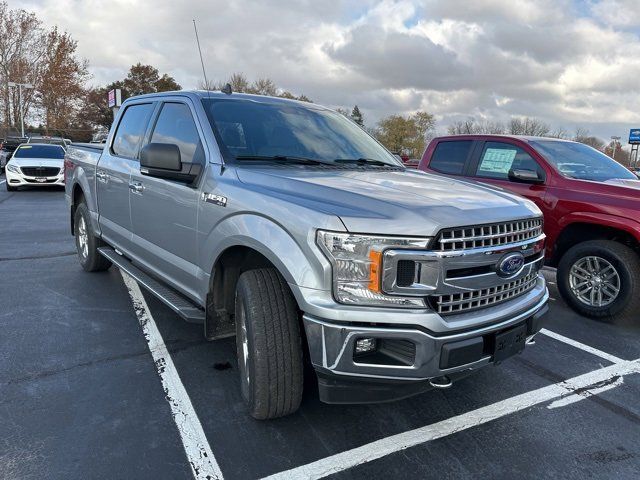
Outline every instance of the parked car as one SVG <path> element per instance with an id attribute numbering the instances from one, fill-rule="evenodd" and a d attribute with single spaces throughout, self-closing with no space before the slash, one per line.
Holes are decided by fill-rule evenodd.
<path id="1" fill-rule="evenodd" d="M 58 145 L 66 149 L 68 146 L 67 140 L 60 137 L 42 136 L 33 136 L 28 138 L 28 143 L 37 144 L 45 144 Z"/>
<path id="2" fill-rule="evenodd" d="M 428 145 L 419 168 L 425 171 L 437 172 L 456 177 L 464 177 L 499 187 L 533 200 L 543 212 L 547 237 L 546 259 L 548 264 L 557 268 L 558 288 L 564 299 L 579 313 L 594 318 L 610 319 L 639 316 L 640 306 L 640 181 L 628 170 L 604 154 L 586 145 L 570 141 L 548 138 L 483 135 L 462 135 L 436 138 Z"/>
<path id="3" fill-rule="evenodd" d="M 314 104 L 264 96 L 207 92 L 181 92 L 130 97 L 121 107 L 105 146 L 72 144 L 66 155 L 66 194 L 80 265 L 87 271 L 106 270 L 113 262 L 186 320 L 204 323 L 205 337 L 215 339 L 235 334 L 241 391 L 252 417 L 264 419 L 286 415 L 298 409 L 302 396 L 304 347 L 316 372 L 321 400 L 331 403 L 390 401 L 436 387 L 444 388 L 480 367 L 515 355 L 541 328 L 549 293 L 539 270 L 543 263 L 544 237 L 540 210 L 533 203 L 509 193 L 408 169 L 362 129 L 338 113 Z"/>
<path id="4" fill-rule="evenodd" d="M 27 137 L 8 137 L 2 141 L 2 146 L 0 149 L 0 169 L 4 169 L 7 163 L 11 158 L 16 148 L 21 144 L 27 141 Z"/>
<path id="5" fill-rule="evenodd" d="M 16 191 L 18 187 L 30 185 L 49 186 L 64 186 L 64 172 L 63 167 L 65 150 L 60 146 L 56 145 L 32 144 L 21 144 L 15 151 L 11 159 L 6 166 L 6 187 L 7 191 Z"/>

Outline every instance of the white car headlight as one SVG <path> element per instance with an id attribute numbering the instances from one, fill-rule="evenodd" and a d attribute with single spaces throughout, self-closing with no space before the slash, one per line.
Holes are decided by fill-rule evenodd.
<path id="1" fill-rule="evenodd" d="M 20 174 L 21 172 L 19 167 L 11 163 L 8 163 L 6 166 L 7 170 L 12 172 L 15 173 Z"/>
<path id="2" fill-rule="evenodd" d="M 381 282 L 383 251 L 390 248 L 426 248 L 429 238 L 405 238 L 343 233 L 318 230 L 317 235 L 317 243 L 332 265 L 333 285 L 334 296 L 339 303 L 359 305 L 395 306 L 413 308 L 422 308 L 426 306 L 424 300 L 418 297 L 408 297 L 385 295 L 381 288 Z"/>

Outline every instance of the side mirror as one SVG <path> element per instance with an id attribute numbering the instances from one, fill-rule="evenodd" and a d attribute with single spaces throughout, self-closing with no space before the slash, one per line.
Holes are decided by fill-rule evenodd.
<path id="1" fill-rule="evenodd" d="M 140 154 L 140 162 L 141 168 L 177 171 L 181 171 L 182 167 L 181 156 L 180 151 L 177 145 L 172 144 L 150 143 L 143 148 Z"/>
<path id="2" fill-rule="evenodd" d="M 534 184 L 540 184 L 544 183 L 544 178 L 541 178 L 538 172 L 534 170 L 524 169 L 511 169 L 508 174 L 509 179 L 515 182 Z"/>
<path id="3" fill-rule="evenodd" d="M 140 153 L 140 172 L 144 175 L 178 181 L 190 184 L 198 177 L 202 168 L 200 164 L 183 163 L 181 160 L 181 154 L 178 146 L 174 144 L 151 143 L 144 146 Z"/>

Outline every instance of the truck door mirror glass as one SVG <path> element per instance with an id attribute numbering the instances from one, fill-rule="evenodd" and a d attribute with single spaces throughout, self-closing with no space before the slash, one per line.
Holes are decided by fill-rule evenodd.
<path id="1" fill-rule="evenodd" d="M 141 174 L 148 176 L 174 180 L 186 183 L 191 183 L 198 177 L 203 167 L 199 164 L 185 163 L 181 161 L 181 155 L 179 147 L 175 144 L 155 143 L 150 143 L 143 148 L 140 153 L 140 170 Z"/>
<path id="2" fill-rule="evenodd" d="M 178 146 L 174 144 L 154 143 L 150 143 L 143 148 L 140 154 L 140 161 L 141 167 L 145 167 L 151 169 L 158 169 L 176 171 L 181 171 L 182 167 L 181 156 Z"/>
<path id="3" fill-rule="evenodd" d="M 522 183 L 539 184 L 544 183 L 544 179 L 540 176 L 538 172 L 534 170 L 524 169 L 511 169 L 509 172 L 509 179 L 513 181 Z"/>

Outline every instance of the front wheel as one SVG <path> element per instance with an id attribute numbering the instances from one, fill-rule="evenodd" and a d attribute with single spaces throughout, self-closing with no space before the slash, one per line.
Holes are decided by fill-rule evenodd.
<path id="1" fill-rule="evenodd" d="M 605 240 L 595 240 L 581 243 L 568 250 L 563 256 L 558 266 L 558 288 L 565 301 L 577 312 L 588 317 L 606 320 L 626 319 L 637 313 L 640 308 L 640 259 L 634 250 L 618 242 Z"/>
<path id="2" fill-rule="evenodd" d="M 8 181 L 6 181 L 6 190 L 9 192 L 13 192 L 17 191 L 17 187 L 13 187 L 9 185 Z"/>
<path id="3" fill-rule="evenodd" d="M 302 398 L 303 384 L 303 363 L 300 328 L 296 303 L 286 282 L 274 268 L 262 268 L 241 273 L 236 290 L 235 312 L 237 353 L 242 395 L 252 417 L 259 419 L 271 419 L 281 417 L 294 412 L 298 409 Z"/>

